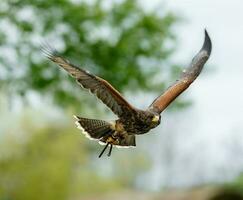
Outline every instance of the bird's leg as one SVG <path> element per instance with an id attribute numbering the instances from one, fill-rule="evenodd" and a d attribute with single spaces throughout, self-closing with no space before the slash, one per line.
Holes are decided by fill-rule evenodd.
<path id="1" fill-rule="evenodd" d="M 109 144 L 108 142 L 100 154 L 99 157 L 100 158 L 103 154 L 107 148 Z"/>
<path id="2" fill-rule="evenodd" d="M 113 145 L 111 143 L 110 146 L 109 153 L 106 155 L 109 156 L 111 155 Z"/>

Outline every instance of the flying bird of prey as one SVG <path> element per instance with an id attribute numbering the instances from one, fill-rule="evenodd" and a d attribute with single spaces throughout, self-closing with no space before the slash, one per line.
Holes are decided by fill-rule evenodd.
<path id="1" fill-rule="evenodd" d="M 71 76 L 75 78 L 80 86 L 87 89 L 96 96 L 118 116 L 118 119 L 113 121 L 108 121 L 96 119 L 91 119 L 75 116 L 77 125 L 87 137 L 98 141 L 102 144 L 106 144 L 99 156 L 100 158 L 108 146 L 111 146 L 107 155 L 110 156 L 112 151 L 112 146 L 123 147 L 129 147 L 136 146 L 136 135 L 140 135 L 146 133 L 160 124 L 161 116 L 160 117 L 161 112 L 165 110 L 168 105 L 175 100 L 175 98 L 188 88 L 193 81 L 197 78 L 210 55 L 211 51 L 211 41 L 206 29 L 204 43 L 201 49 L 192 60 L 188 68 L 181 73 L 181 77 L 162 94 L 154 100 L 150 106 L 145 110 L 141 110 L 136 108 L 127 102 L 127 100 L 111 85 L 107 81 L 84 70 L 72 64 L 61 56 L 58 52 L 49 46 L 43 47 L 44 54 L 52 61 L 68 72 Z"/>

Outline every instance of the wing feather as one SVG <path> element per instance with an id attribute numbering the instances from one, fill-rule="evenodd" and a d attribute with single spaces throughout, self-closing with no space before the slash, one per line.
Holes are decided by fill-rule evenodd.
<path id="1" fill-rule="evenodd" d="M 155 112 L 160 113 L 178 96 L 185 90 L 189 87 L 192 82 L 196 79 L 201 72 L 203 68 L 204 65 L 208 59 L 211 53 L 212 43 L 211 45 L 211 40 L 206 30 L 205 31 L 205 38 L 203 46 L 197 55 L 194 57 L 189 66 L 188 69 L 184 70 L 181 75 L 181 78 L 178 80 L 171 86 L 161 95 L 153 101 L 153 103 L 149 106 L 148 110 L 151 110 Z"/>
<path id="2" fill-rule="evenodd" d="M 61 57 L 57 51 L 46 45 L 46 46 L 41 47 L 45 55 L 52 61 L 57 64 L 65 70 L 73 77 L 77 80 L 77 81 L 83 88 L 87 89 L 92 93 L 97 96 L 100 100 L 112 110 L 117 116 L 121 117 L 125 114 L 124 113 L 130 112 L 134 112 L 137 110 L 129 104 L 121 95 L 118 91 L 111 86 L 107 81 L 97 76 L 91 74 L 87 71 L 80 68 L 72 64 L 67 60 Z"/>

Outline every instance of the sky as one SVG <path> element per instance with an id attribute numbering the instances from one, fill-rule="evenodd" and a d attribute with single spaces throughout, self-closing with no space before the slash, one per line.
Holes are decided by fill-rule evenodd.
<path id="1" fill-rule="evenodd" d="M 177 0 L 169 1 L 155 0 L 151 1 L 147 0 L 145 6 L 152 7 L 155 5 L 161 5 L 172 11 L 182 17 L 183 21 L 175 29 L 176 35 L 178 39 L 178 49 L 172 58 L 181 63 L 189 63 L 194 55 L 201 47 L 204 37 L 203 29 L 206 28 L 211 38 L 213 46 L 211 57 L 207 63 L 201 75 L 193 84 L 182 96 L 193 100 L 193 106 L 187 110 L 174 114 L 165 113 L 162 117 L 162 122 L 160 128 L 155 131 L 161 133 L 153 136 L 150 142 L 154 144 L 148 150 L 153 161 L 152 169 L 146 174 L 138 178 L 137 183 L 137 187 L 145 187 L 151 190 L 158 190 L 162 187 L 185 187 L 199 184 L 229 181 L 233 179 L 243 171 L 243 90 L 243 68 L 242 64 L 243 42 L 243 14 L 242 10 L 243 6 L 243 1 L 239 0 L 228 1 L 216 0 Z M 140 142 L 148 143 L 148 139 L 143 138 Z M 155 157 L 153 152 L 157 152 Z"/>

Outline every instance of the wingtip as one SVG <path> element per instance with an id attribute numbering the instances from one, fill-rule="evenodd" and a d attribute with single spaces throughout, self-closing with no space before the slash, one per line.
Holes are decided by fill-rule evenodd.
<path id="1" fill-rule="evenodd" d="M 204 43 L 202 49 L 203 50 L 207 52 L 208 56 L 210 56 L 212 48 L 212 45 L 210 37 L 205 27 L 204 33 L 205 31 L 205 36 Z"/>
<path id="2" fill-rule="evenodd" d="M 44 41 L 43 41 L 40 46 L 41 52 L 42 50 L 43 55 L 50 59 L 52 59 L 53 56 L 58 55 L 58 53 L 56 49 L 51 46 L 48 42 Z"/>

